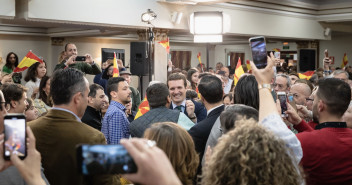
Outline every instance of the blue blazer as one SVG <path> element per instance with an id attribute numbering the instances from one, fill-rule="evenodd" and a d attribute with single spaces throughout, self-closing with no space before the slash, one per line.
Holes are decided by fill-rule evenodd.
<path id="1" fill-rule="evenodd" d="M 203 104 L 201 103 L 199 103 L 193 100 L 190 100 L 194 103 L 195 107 L 195 111 L 194 111 L 196 115 L 197 119 L 197 122 L 199 122 L 203 120 L 207 117 L 207 111 Z M 185 108 L 184 114 L 188 117 L 189 117 L 187 112 Z M 172 104 L 170 104 L 170 109 L 173 109 Z"/>

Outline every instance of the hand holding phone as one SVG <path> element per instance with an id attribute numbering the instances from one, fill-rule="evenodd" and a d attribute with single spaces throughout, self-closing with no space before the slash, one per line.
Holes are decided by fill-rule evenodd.
<path id="1" fill-rule="evenodd" d="M 132 158 L 127 151 L 122 145 L 81 145 L 77 147 L 77 161 L 79 172 L 84 175 L 105 174 L 115 174 L 136 173 L 137 171 L 137 167 Z"/>
<path id="2" fill-rule="evenodd" d="M 86 56 L 76 56 L 75 61 L 86 61 Z"/>
<path id="3" fill-rule="evenodd" d="M 10 160 L 10 156 L 12 152 L 13 153 L 17 155 L 20 159 L 24 159 L 27 155 L 27 151 L 26 132 L 26 120 L 24 114 L 7 114 L 4 118 L 4 129 L 5 137 L 3 146 L 4 150 L 4 151 L 3 155 L 5 160 Z"/>
<path id="4" fill-rule="evenodd" d="M 251 48 L 253 61 L 257 68 L 260 69 L 265 68 L 267 64 L 267 55 L 265 38 L 262 36 L 258 36 L 260 37 L 253 37 L 249 39 L 250 47 Z"/>
<path id="5" fill-rule="evenodd" d="M 286 113 L 285 113 L 287 110 L 287 97 L 285 92 L 278 92 L 277 95 L 280 102 L 281 110 L 281 116 L 283 117 L 287 117 Z"/>

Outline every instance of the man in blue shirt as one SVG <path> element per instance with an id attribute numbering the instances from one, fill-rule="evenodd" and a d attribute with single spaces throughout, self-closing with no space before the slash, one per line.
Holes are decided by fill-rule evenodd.
<path id="1" fill-rule="evenodd" d="M 107 144 L 119 144 L 122 138 L 129 138 L 130 134 L 129 126 L 129 122 L 126 116 L 125 109 L 126 111 L 125 105 L 131 101 L 131 91 L 128 84 L 123 77 L 113 77 L 108 80 L 107 88 L 108 96 L 110 100 L 110 104 L 104 117 L 102 124 L 102 132 L 105 136 L 107 140 Z"/>

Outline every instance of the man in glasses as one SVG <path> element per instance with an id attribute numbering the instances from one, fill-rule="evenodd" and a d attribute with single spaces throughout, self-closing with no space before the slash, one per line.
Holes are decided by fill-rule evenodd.
<path id="1" fill-rule="evenodd" d="M 293 96 L 294 100 L 297 105 L 302 105 L 306 106 L 307 104 L 307 99 L 311 94 L 311 90 L 309 86 L 307 84 L 303 83 L 297 83 L 291 86 L 290 92 Z"/>
<path id="2" fill-rule="evenodd" d="M 275 80 L 273 86 L 274 89 L 276 94 L 279 92 L 283 92 L 288 93 L 290 91 L 291 81 L 288 75 L 282 74 L 278 74 L 275 76 Z"/>

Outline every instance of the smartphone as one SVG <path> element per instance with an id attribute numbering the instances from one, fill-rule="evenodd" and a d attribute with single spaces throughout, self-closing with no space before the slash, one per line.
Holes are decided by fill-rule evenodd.
<path id="1" fill-rule="evenodd" d="M 265 38 L 262 36 L 258 36 L 260 37 L 253 37 L 249 39 L 250 47 L 251 48 L 253 61 L 256 66 L 258 69 L 265 68 L 267 64 L 267 55 Z"/>
<path id="2" fill-rule="evenodd" d="M 79 173 L 84 175 L 105 174 L 115 174 L 136 173 L 137 171 L 137 167 L 134 161 L 125 148 L 121 145 L 79 145 L 77 148 L 77 161 Z"/>
<path id="3" fill-rule="evenodd" d="M 27 155 L 26 137 L 26 119 L 24 114 L 7 114 L 4 118 L 4 130 L 5 138 L 3 148 L 4 146 L 4 159 L 6 160 L 10 160 L 11 151 L 12 152 L 16 154 L 17 154 L 20 159 L 24 159 Z"/>
<path id="4" fill-rule="evenodd" d="M 85 61 L 86 60 L 86 56 L 76 56 L 75 61 Z"/>
<path id="5" fill-rule="evenodd" d="M 275 58 L 279 58 L 280 60 L 280 52 L 274 52 L 274 54 Z"/>
<path id="6" fill-rule="evenodd" d="M 287 111 L 287 103 L 286 105 L 287 101 L 287 97 L 285 92 L 278 92 L 277 95 L 280 102 L 281 110 L 281 115 L 282 117 L 286 117 L 288 116 L 284 113 Z"/>

